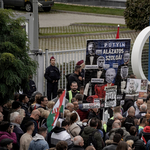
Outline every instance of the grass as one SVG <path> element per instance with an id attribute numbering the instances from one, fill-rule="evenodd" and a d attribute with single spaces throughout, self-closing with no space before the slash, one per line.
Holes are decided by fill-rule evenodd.
<path id="1" fill-rule="evenodd" d="M 83 24 L 90 25 L 94 25 L 107 26 L 112 26 L 117 27 L 118 25 L 118 24 L 106 23 L 73 23 L 76 24 Z M 120 27 L 126 27 L 126 25 L 124 24 L 120 24 L 119 23 Z"/>
<path id="2" fill-rule="evenodd" d="M 97 33 L 110 32 L 115 32 L 116 31 L 117 33 L 117 30 L 110 30 L 106 31 L 98 31 L 84 32 L 73 32 L 59 33 L 46 33 L 48 34 L 44 33 L 40 33 L 39 36 L 43 36 L 56 35 L 65 35 L 78 34 L 82 34 L 93 33 Z M 125 28 L 127 29 L 120 29 L 120 31 L 127 31 L 130 29 Z"/>
<path id="3" fill-rule="evenodd" d="M 63 4 L 55 3 L 53 7 L 52 6 L 52 10 L 64 10 L 69 11 L 84 12 L 88 13 L 103 14 L 112 15 L 123 16 L 124 12 L 124 9 L 110 8 L 101 7 L 89 6 L 81 6 L 75 5 Z"/>

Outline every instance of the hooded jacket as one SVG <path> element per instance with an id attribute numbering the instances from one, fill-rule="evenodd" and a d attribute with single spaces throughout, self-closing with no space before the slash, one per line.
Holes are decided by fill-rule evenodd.
<path id="1" fill-rule="evenodd" d="M 89 147 L 88 143 L 89 135 L 92 135 L 93 132 L 97 130 L 97 132 L 95 132 L 94 137 L 95 141 L 97 141 L 97 149 L 95 150 L 102 150 L 102 140 L 100 132 L 96 129 L 92 127 L 88 127 L 90 126 L 86 127 L 85 127 L 81 135 L 84 141 L 84 147 L 85 149 L 88 145 Z"/>
<path id="2" fill-rule="evenodd" d="M 9 138 L 7 139 L 12 139 L 14 144 L 18 143 L 17 142 L 17 138 L 15 133 L 14 132 L 9 134 L 8 132 L 0 131 L 0 141 L 3 139 Z"/>
<path id="3" fill-rule="evenodd" d="M 119 128 L 115 128 L 111 130 L 110 129 L 109 136 L 109 140 L 113 140 L 114 134 L 115 136 L 115 131 L 119 129 L 121 129 Z M 126 137 L 130 135 L 129 132 L 126 131 L 125 127 L 121 127 L 121 128 L 122 129 L 124 133 L 123 134 L 123 139 L 124 141 Z"/>
<path id="4" fill-rule="evenodd" d="M 57 127 L 57 126 L 53 129 L 52 129 L 51 133 L 48 134 L 48 139 L 47 139 L 50 146 L 51 147 L 55 147 L 58 142 L 64 140 L 62 141 L 66 141 L 68 145 L 68 147 L 72 147 L 73 144 L 71 140 L 71 137 L 68 133 L 65 128 Z"/>
<path id="5" fill-rule="evenodd" d="M 148 139 L 149 141 L 150 133 L 150 126 L 146 126 L 146 128 L 145 126 L 142 132 L 142 136 L 143 134 L 142 138 L 145 144 L 147 144 Z"/>
<path id="6" fill-rule="evenodd" d="M 126 137 L 125 141 L 132 140 L 134 141 L 135 150 L 145 150 L 144 142 L 137 137 L 137 136 L 130 135 Z"/>
<path id="7" fill-rule="evenodd" d="M 44 137 L 41 135 L 37 133 L 33 138 L 33 139 L 30 144 L 29 147 L 29 149 L 27 150 L 45 150 L 49 149 L 48 143 L 46 142 Z"/>

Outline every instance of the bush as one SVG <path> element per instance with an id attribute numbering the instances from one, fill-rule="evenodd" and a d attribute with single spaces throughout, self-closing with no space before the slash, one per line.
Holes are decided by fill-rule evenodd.
<path id="1" fill-rule="evenodd" d="M 126 24 L 128 28 L 136 30 L 141 30 L 148 26 L 149 26 L 149 22 L 150 10 L 150 0 L 127 0 L 126 4 L 126 8 L 124 14 Z"/>
<path id="2" fill-rule="evenodd" d="M 29 75 L 33 75 L 35 72 L 37 67 L 37 63 L 30 58 L 28 54 L 29 48 L 28 42 L 29 44 L 29 42 L 27 38 L 26 33 L 22 27 L 21 25 L 24 23 L 24 19 L 22 18 L 15 19 L 15 17 L 14 12 L 13 12 L 9 10 L 0 9 L 0 105 L 6 103 L 8 100 L 13 98 L 13 94 L 18 91 L 27 87 L 28 83 Z"/>

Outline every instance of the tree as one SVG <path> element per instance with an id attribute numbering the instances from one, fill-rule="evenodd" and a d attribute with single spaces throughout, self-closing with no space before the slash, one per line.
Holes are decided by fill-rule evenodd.
<path id="1" fill-rule="evenodd" d="M 16 19 L 15 17 L 15 13 L 9 10 L 0 9 L 0 105 L 6 103 L 8 100 L 13 98 L 13 96 L 14 92 L 15 92 L 28 87 L 28 79 L 29 75 L 33 75 L 36 71 L 37 66 L 37 62 L 33 60 L 28 56 L 29 46 L 29 42 L 25 32 L 21 25 L 23 22 L 24 24 L 24 18 L 20 18 Z"/>
<path id="2" fill-rule="evenodd" d="M 150 0 L 127 0 L 126 4 L 126 8 L 124 14 L 126 24 L 128 28 L 137 30 L 141 30 L 148 26 L 149 24 L 150 8 Z"/>

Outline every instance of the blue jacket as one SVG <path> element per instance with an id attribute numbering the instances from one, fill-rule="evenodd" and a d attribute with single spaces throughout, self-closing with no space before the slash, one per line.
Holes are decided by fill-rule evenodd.
<path id="1" fill-rule="evenodd" d="M 30 144 L 28 150 L 45 150 L 49 149 L 48 143 L 47 143 L 42 135 L 38 134 L 36 134 L 33 138 L 33 139 Z"/>

